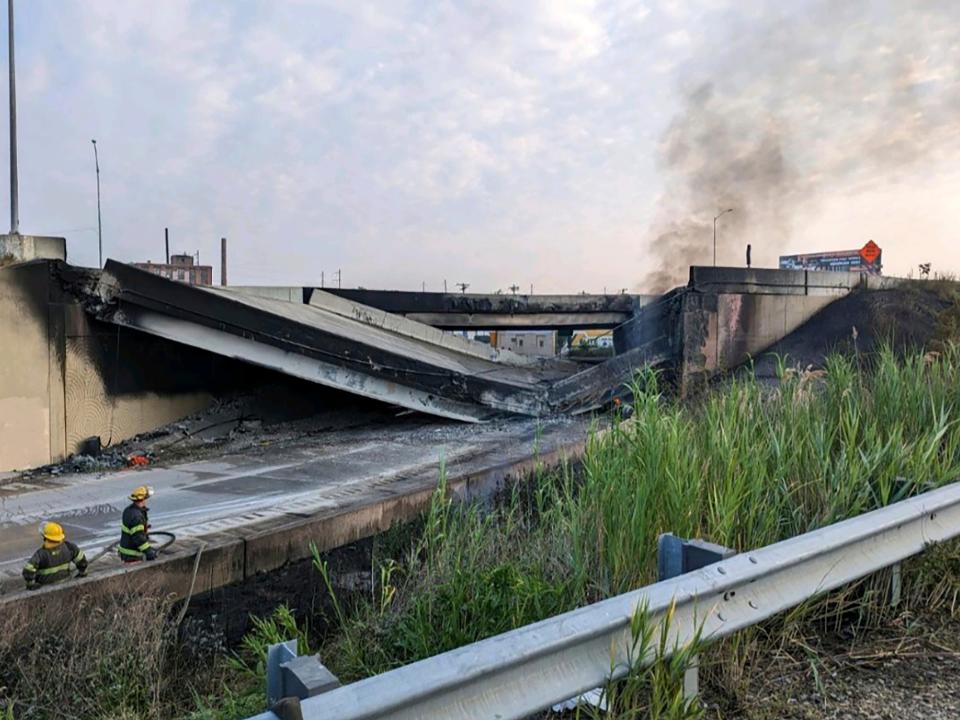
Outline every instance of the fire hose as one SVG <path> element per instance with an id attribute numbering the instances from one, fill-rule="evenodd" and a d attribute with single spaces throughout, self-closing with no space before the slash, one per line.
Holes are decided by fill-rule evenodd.
<path id="1" fill-rule="evenodd" d="M 197 550 L 195 558 L 189 590 L 180 612 L 176 621 L 177 627 L 181 624 L 186 614 L 194 589 L 202 553 L 207 543 L 203 541 Z M 155 536 L 162 536 L 167 539 L 157 545 L 151 545 L 158 554 L 175 543 L 176 537 L 174 533 L 166 531 L 150 531 L 148 537 Z M 106 547 L 89 561 L 88 566 L 118 547 L 119 540 Z M 86 575 L 85 571 L 82 575 Z"/>
<path id="2" fill-rule="evenodd" d="M 163 551 L 175 542 L 176 538 L 175 533 L 164 531 L 154 531 L 150 530 L 149 535 L 151 539 L 155 536 L 162 536 L 167 539 L 157 545 L 152 545 L 153 549 L 158 553 Z M 103 548 L 97 555 L 88 561 L 88 566 L 91 565 L 102 557 L 111 552 L 116 550 L 119 545 L 119 540 Z"/>

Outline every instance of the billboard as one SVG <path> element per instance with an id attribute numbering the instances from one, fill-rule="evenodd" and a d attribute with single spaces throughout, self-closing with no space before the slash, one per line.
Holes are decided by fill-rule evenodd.
<path id="1" fill-rule="evenodd" d="M 880 276 L 882 269 L 882 249 L 871 240 L 860 249 L 793 255 L 779 256 L 779 269 L 835 271 L 861 272 Z"/>

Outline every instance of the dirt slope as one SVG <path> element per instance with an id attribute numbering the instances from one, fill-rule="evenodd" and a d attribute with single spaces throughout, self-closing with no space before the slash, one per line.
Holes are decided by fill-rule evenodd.
<path id="1" fill-rule="evenodd" d="M 830 304 L 804 325 L 777 343 L 756 360 L 755 370 L 758 377 L 765 378 L 776 376 L 777 356 L 786 356 L 788 366 L 822 366 L 826 356 L 834 352 L 871 354 L 884 342 L 891 342 L 899 349 L 927 348 L 953 334 L 954 315 L 959 313 L 958 292 L 953 283 L 917 282 L 896 289 L 855 292 Z"/>

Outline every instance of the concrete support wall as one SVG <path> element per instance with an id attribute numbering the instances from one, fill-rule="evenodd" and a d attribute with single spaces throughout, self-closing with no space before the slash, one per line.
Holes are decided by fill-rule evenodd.
<path id="1" fill-rule="evenodd" d="M 63 402 L 62 357 L 57 341 L 57 323 L 52 324 L 48 303 L 50 292 L 50 277 L 46 262 L 19 265 L 0 270 L 0 402 L 0 471 L 46 464 L 53 454 L 63 453 Z"/>
<path id="2" fill-rule="evenodd" d="M 175 363 L 169 364 L 169 372 L 172 376 L 166 383 L 141 382 L 152 360 L 160 362 L 171 353 L 169 348 L 157 347 L 157 340 L 91 321 L 78 305 L 68 304 L 63 306 L 65 347 L 64 364 L 65 455 L 73 454 L 84 439 L 98 435 L 104 445 L 115 443 L 145 432 L 200 410 L 212 402 L 213 396 L 205 390 L 176 390 L 175 374 L 182 369 Z M 145 372 L 131 382 L 130 369 L 137 364 L 144 366 Z M 160 366 L 152 374 L 161 376 L 166 373 Z"/>
<path id="3" fill-rule="evenodd" d="M 855 273 L 767 270 L 748 270 L 732 268 L 691 268 L 690 291 L 684 296 L 680 331 L 682 347 L 679 372 L 682 392 L 687 393 L 701 386 L 710 376 L 736 367 L 761 353 L 808 321 L 812 316 L 837 299 L 858 288 L 868 287 L 866 276 Z"/>
<path id="4" fill-rule="evenodd" d="M 115 443 L 183 417 L 208 405 L 213 397 L 204 386 L 220 372 L 212 366 L 194 376 L 204 365 L 203 354 L 130 333 L 117 336 L 117 329 L 89 319 L 72 298 L 66 297 L 53 273 L 56 264 L 42 260 L 0 268 L 0 468 L 0 472 L 24 469 L 62 460 L 76 451 L 80 441 L 98 435 L 104 444 Z"/>

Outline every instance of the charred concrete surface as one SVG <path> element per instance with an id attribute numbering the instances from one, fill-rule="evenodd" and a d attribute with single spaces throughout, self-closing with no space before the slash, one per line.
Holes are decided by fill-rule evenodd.
<path id="1" fill-rule="evenodd" d="M 547 364 L 538 367 L 482 357 L 422 338 L 414 338 L 312 306 L 240 294 L 211 291 L 170 281 L 110 260 L 105 269 L 98 291 L 103 303 L 95 310 L 101 319 L 164 338 L 281 371 L 305 379 L 424 412 L 469 421 L 486 420 L 498 411 L 534 415 L 545 414 L 544 395 L 547 381 L 566 373 Z"/>
<path id="2" fill-rule="evenodd" d="M 248 386 L 265 373 L 281 373 L 406 408 L 469 421 L 488 420 L 503 414 L 543 416 L 575 406 L 576 393 L 552 406 L 551 385 L 580 371 L 578 365 L 558 359 L 547 361 L 516 356 L 403 317 L 316 290 L 265 288 L 250 290 L 192 288 L 110 261 L 105 273 L 47 260 L 0 267 L 0 332 L 15 361 L 0 379 L 0 422 L 5 423 L 0 443 L 0 472 L 58 462 L 76 451 L 83 440 L 98 436 L 105 446 L 150 430 L 208 405 L 220 393 Z M 613 296 L 596 310 L 620 312 L 633 301 L 628 297 Z M 584 407 L 593 407 L 595 392 L 590 388 Z M 548 299 L 533 309 L 552 308 Z"/>
<path id="3" fill-rule="evenodd" d="M 597 388 L 584 388 L 582 406 L 578 406 L 577 383 L 570 385 L 559 395 L 550 391 L 555 383 L 576 373 L 577 365 L 557 359 L 531 359 L 495 349 L 412 320 L 321 291 L 311 290 L 305 304 L 286 298 L 275 289 L 256 291 L 190 287 L 110 260 L 87 307 L 99 319 L 173 341 L 276 370 L 300 378 L 422 412 L 467 421 L 489 420 L 500 412 L 542 417 L 562 410 L 595 408 Z M 619 375 L 628 370 L 625 357 L 607 370 Z M 625 295 L 612 297 L 625 308 L 636 301 Z M 633 353 L 628 357 L 643 363 L 644 355 Z M 603 372 L 592 372 L 590 378 L 603 378 Z"/>
<path id="4" fill-rule="evenodd" d="M 189 591 L 196 556 L 200 556 L 194 592 L 203 592 L 309 556 L 311 542 L 321 550 L 340 547 L 416 517 L 425 509 L 443 471 L 451 492 L 464 499 L 494 492 L 504 479 L 580 457 L 591 425 L 587 420 L 559 419 L 545 423 L 518 418 L 484 425 L 449 424 L 437 421 L 411 420 L 390 428 L 352 429 L 256 455 L 233 456 L 158 469 L 0 485 L 0 570 L 7 593 L 0 598 L 0 613 L 22 600 L 60 602 L 66 595 L 123 591 L 142 583 L 161 583 L 166 590 L 183 595 Z M 119 537 L 119 518 L 131 485 L 152 484 L 158 491 L 151 503 L 151 522 L 155 529 L 177 533 L 176 553 L 157 562 L 124 569 L 111 554 L 95 562 L 90 578 L 30 594 L 19 592 L 21 563 L 35 549 L 37 518 L 49 518 L 50 507 L 59 507 L 55 518 L 65 526 L 68 537 L 82 545 L 90 557 Z"/>
<path id="5" fill-rule="evenodd" d="M 216 393 L 255 384 L 263 373 L 246 364 L 190 348 L 182 347 L 96 320 L 78 301 L 96 282 L 97 272 L 78 269 L 62 263 L 43 260 L 0 268 L 0 343 L 5 355 L 4 371 L 0 375 L 0 472 L 58 462 L 76 451 L 82 440 L 97 435 L 105 445 L 148 431 L 206 406 Z"/>
<path id="6" fill-rule="evenodd" d="M 539 417 L 591 411 L 624 394 L 624 387 L 638 368 L 654 364 L 676 379 L 683 393 L 692 391 L 713 374 L 728 370 L 763 352 L 832 301 L 854 290 L 888 285 L 892 281 L 853 274 L 692 267 L 689 285 L 661 296 L 488 296 L 354 290 L 354 295 L 406 313 L 398 314 L 360 303 L 346 291 L 334 294 L 313 288 L 202 288 L 186 286 L 110 260 L 104 271 L 79 269 L 54 260 L 0 267 L 0 334 L 19 359 L 0 380 L 0 471 L 58 461 L 73 452 L 86 437 L 100 437 L 105 445 L 152 429 L 208 405 L 219 393 L 243 386 L 259 373 L 278 373 L 403 408 L 468 422 L 486 421 L 511 414 Z M 556 312 L 582 327 L 617 321 L 613 334 L 617 356 L 587 371 L 560 359 L 534 360 L 491 348 L 413 319 L 419 313 L 508 315 L 528 324 Z"/>
<path id="7" fill-rule="evenodd" d="M 402 315 L 425 324 L 452 330 L 481 329 L 588 329 L 613 328 L 630 319 L 637 310 L 658 297 L 654 295 L 615 294 L 611 295 L 526 295 L 445 293 L 355 289 L 305 288 L 306 302 L 314 292 L 325 292 L 394 314 Z"/>
<path id="8" fill-rule="evenodd" d="M 853 292 L 895 287 L 899 281 L 894 278 L 878 278 L 857 273 L 693 267 L 678 317 L 678 372 L 681 391 L 686 394 L 697 391 L 712 376 L 735 368 L 765 352 L 835 301 Z"/>

